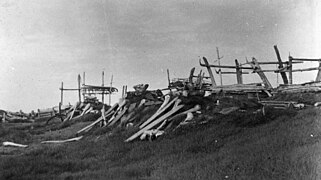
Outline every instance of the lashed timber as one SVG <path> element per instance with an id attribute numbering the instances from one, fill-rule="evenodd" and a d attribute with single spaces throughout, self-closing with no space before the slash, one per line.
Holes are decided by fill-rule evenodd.
<path id="1" fill-rule="evenodd" d="M 258 63 L 258 62 L 253 56 L 252 61 L 250 64 L 254 70 L 256 72 L 257 72 L 263 82 L 265 86 L 265 88 L 270 89 L 272 89 L 272 86 L 265 75 Z"/>
<path id="2" fill-rule="evenodd" d="M 278 61 L 279 66 L 277 67 L 280 69 L 284 68 L 283 67 L 283 65 L 281 57 L 279 51 L 276 44 L 275 46 L 274 44 L 274 49 L 276 53 Z M 288 84 L 289 83 L 287 78 L 286 73 L 281 71 L 280 73 L 283 80 L 284 84 Z"/>
<path id="3" fill-rule="evenodd" d="M 213 91 L 211 92 L 217 93 L 223 90 L 225 91 L 242 92 L 261 92 L 267 89 L 263 86 L 254 84 L 233 84 L 235 85 L 230 85 L 216 86 L 215 88 L 211 88 L 209 89 Z"/>

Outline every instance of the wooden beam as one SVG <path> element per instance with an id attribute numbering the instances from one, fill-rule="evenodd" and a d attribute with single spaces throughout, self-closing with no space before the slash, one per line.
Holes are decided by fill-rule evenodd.
<path id="1" fill-rule="evenodd" d="M 221 66 L 220 61 L 220 59 L 223 58 L 219 56 L 219 50 L 217 46 L 216 48 L 218 61 L 218 65 Z M 219 70 L 220 82 L 221 87 L 223 85 L 222 78 L 221 67 Z"/>
<path id="2" fill-rule="evenodd" d="M 321 62 L 319 62 L 319 68 L 317 76 L 315 81 L 317 82 L 321 81 Z"/>
<path id="3" fill-rule="evenodd" d="M 102 86 L 104 86 L 104 71 L 102 71 Z M 104 94 L 105 94 L 103 89 L 102 96 L 102 102 L 104 105 Z"/>
<path id="4" fill-rule="evenodd" d="M 60 104 L 63 105 L 63 81 L 61 84 L 61 89 L 60 87 L 61 93 L 61 99 Z"/>
<path id="5" fill-rule="evenodd" d="M 272 86 L 265 75 L 258 63 L 258 62 L 253 56 L 252 60 L 252 64 L 251 62 L 250 64 L 256 73 L 258 73 L 258 74 L 262 80 L 265 86 L 265 88 L 267 88 L 271 89 L 272 87 Z"/>
<path id="6" fill-rule="evenodd" d="M 208 65 L 208 67 L 214 67 L 231 69 L 235 69 L 237 67 L 235 66 L 221 65 L 222 66 L 214 65 Z M 250 67 L 240 67 L 240 69 L 253 69 Z M 207 67 L 206 64 L 202 64 L 200 61 L 200 65 L 204 67 Z"/>
<path id="7" fill-rule="evenodd" d="M 292 60 L 297 61 L 321 61 L 321 59 L 314 59 L 310 58 L 312 59 L 308 58 L 294 58 L 290 56 L 288 57 L 291 57 Z"/>
<path id="8" fill-rule="evenodd" d="M 278 61 L 279 66 L 277 67 L 280 69 L 284 68 L 283 67 L 283 63 L 282 60 L 280 56 L 279 49 L 278 51 L 277 45 L 274 45 L 274 49 L 276 53 Z M 287 78 L 286 73 L 281 71 L 280 73 L 283 80 L 284 84 L 288 84 L 289 83 Z"/>
<path id="9" fill-rule="evenodd" d="M 79 104 L 81 101 L 81 77 L 79 73 L 78 75 L 78 92 Z"/>
<path id="10" fill-rule="evenodd" d="M 293 84 L 292 73 L 292 68 L 293 70 L 292 66 L 292 62 L 293 58 L 290 56 L 289 57 L 289 72 L 288 70 L 289 74 L 289 84 Z"/>
<path id="11" fill-rule="evenodd" d="M 297 69 L 292 69 L 292 72 L 301 72 L 305 71 L 320 70 L 321 68 L 321 67 L 314 67 L 312 68 Z M 278 72 L 288 72 L 291 70 L 281 70 L 279 71 L 275 71 Z"/>
<path id="12" fill-rule="evenodd" d="M 208 62 L 206 58 L 204 57 L 202 58 L 205 64 L 202 65 L 205 66 L 207 68 L 209 75 L 211 79 L 212 85 L 213 88 L 214 86 L 215 88 L 216 84 L 213 73 L 210 67 L 211 67 Z M 200 59 L 200 63 L 202 67 L 201 61 Z"/>
<path id="13" fill-rule="evenodd" d="M 238 59 L 235 59 L 236 69 L 237 84 L 243 84 L 242 73 L 242 69 L 240 69 L 240 66 L 237 60 Z"/>

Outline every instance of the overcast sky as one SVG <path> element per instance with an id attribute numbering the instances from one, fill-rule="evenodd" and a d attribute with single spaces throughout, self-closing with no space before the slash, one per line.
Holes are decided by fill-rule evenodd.
<path id="1" fill-rule="evenodd" d="M 233 65 L 235 59 L 245 63 L 245 57 L 255 57 L 259 60 L 270 61 L 277 60 L 272 46 L 277 43 L 283 60 L 287 59 L 289 52 L 295 57 L 321 57 L 321 33 L 320 3 L 316 0 L 237 0 L 179 1 L 168 0 L 164 1 L 140 0 L 117 1 L 99 0 L 30 0 L 26 1 L 10 0 L 1 0 L 0 8 L 0 109 L 16 111 L 20 110 L 29 111 L 33 109 L 52 107 L 59 104 L 60 96 L 59 89 L 62 80 L 66 88 L 77 88 L 77 75 L 86 72 L 86 83 L 91 84 L 101 85 L 101 72 L 105 70 L 105 84 L 109 83 L 112 73 L 114 77 L 114 85 L 121 91 L 123 85 L 128 85 L 128 90 L 132 90 L 133 85 L 141 83 L 148 83 L 152 89 L 167 87 L 167 80 L 166 69 L 170 69 L 171 78 L 180 77 L 187 77 L 191 68 L 195 66 L 198 72 L 201 68 L 198 64 L 198 56 L 206 56 L 212 64 L 216 58 L 216 47 L 219 47 L 221 55 L 223 55 L 222 64 Z M 294 83 L 301 83 L 315 79 L 316 72 L 294 74 Z M 77 93 L 67 92 L 64 103 L 74 103 L 77 99 Z M 236 84 L 236 78 L 231 75 L 223 76 L 223 84 Z M 245 76 L 245 83 L 260 82 L 256 74 Z M 276 86 L 276 74 L 269 74 L 270 81 Z M 307 63 L 295 67 L 307 67 L 316 66 L 316 63 Z M 112 97 L 115 102 L 120 95 Z M 220 79 L 215 75 L 216 81 Z"/>

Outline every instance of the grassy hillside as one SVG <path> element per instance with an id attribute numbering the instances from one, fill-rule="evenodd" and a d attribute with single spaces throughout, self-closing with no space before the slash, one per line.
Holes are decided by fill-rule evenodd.
<path id="1" fill-rule="evenodd" d="M 67 128 L 55 130 L 45 138 L 45 127 L 40 125 L 36 126 L 14 127 L 2 123 L 0 127 L 0 141 L 11 140 L 21 143 L 32 143 L 28 149 L 17 150 L 6 152 L 1 148 L 0 155 L 0 179 L 156 179 L 171 179 L 175 180 L 184 179 L 320 179 L 321 145 L 319 141 L 321 137 L 320 109 L 311 108 L 299 111 L 267 109 L 266 116 L 250 113 L 237 112 L 227 115 L 218 115 L 207 117 L 203 117 L 204 123 L 196 125 L 187 125 L 169 134 L 164 135 L 154 141 L 137 141 L 130 143 L 122 142 L 131 133 L 120 129 L 107 133 L 98 130 L 80 141 L 59 145 L 46 145 L 37 143 L 40 139 L 47 138 L 72 136 L 68 133 L 63 136 L 66 131 L 70 132 L 74 127 L 76 132 L 80 127 L 71 126 Z"/>

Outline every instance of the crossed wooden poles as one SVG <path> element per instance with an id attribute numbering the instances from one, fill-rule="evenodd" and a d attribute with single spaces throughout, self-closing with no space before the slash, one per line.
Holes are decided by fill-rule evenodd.
<path id="1" fill-rule="evenodd" d="M 235 72 L 225 72 L 219 71 L 219 73 L 224 74 L 236 74 L 237 84 L 243 84 L 242 74 L 249 74 L 249 72 L 244 72 L 241 70 L 251 70 L 259 75 L 266 89 L 272 89 L 272 86 L 264 73 L 265 72 L 269 72 L 280 73 L 282 78 L 284 85 L 293 84 L 292 72 L 297 72 L 319 70 L 315 82 L 321 81 L 321 59 L 296 58 L 289 56 L 288 61 L 284 62 L 282 60 L 278 49 L 276 45 L 274 47 L 278 61 L 264 62 L 259 62 L 253 57 L 251 62 L 247 62 L 241 65 L 236 58 L 235 61 L 235 66 L 225 65 L 217 65 L 209 64 L 206 58 L 204 56 L 199 62 L 201 66 L 207 68 L 212 85 L 212 88 L 215 88 L 217 85 L 215 81 L 213 73 L 211 68 L 235 69 Z M 293 69 L 293 65 L 296 64 L 305 62 L 306 61 L 315 61 L 319 62 L 319 67 L 306 68 L 302 69 Z M 263 70 L 260 65 L 270 65 L 274 64 L 278 65 L 278 69 L 274 70 Z M 250 65 L 250 67 L 245 67 L 242 65 Z M 288 72 L 289 80 L 286 73 L 286 72 Z M 205 63 L 202 63 L 202 59 L 203 61 Z"/>

